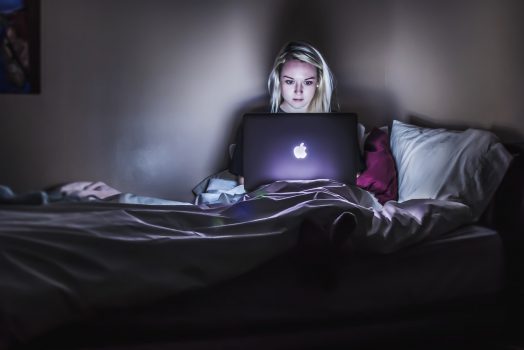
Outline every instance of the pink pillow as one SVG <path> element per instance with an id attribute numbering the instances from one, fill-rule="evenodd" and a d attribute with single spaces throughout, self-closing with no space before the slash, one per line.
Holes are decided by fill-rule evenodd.
<path id="1" fill-rule="evenodd" d="M 398 191 L 397 172 L 395 166 L 395 162 L 390 149 L 388 134 L 378 128 L 374 128 L 366 139 L 364 146 L 364 155 L 366 168 L 357 179 L 358 186 L 373 193 L 380 203 L 383 204 L 388 201 L 398 199 Z"/>

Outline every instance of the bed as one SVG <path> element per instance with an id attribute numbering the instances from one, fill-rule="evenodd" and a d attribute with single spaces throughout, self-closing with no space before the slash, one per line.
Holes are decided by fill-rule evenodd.
<path id="1" fill-rule="evenodd" d="M 508 191 L 503 178 L 514 158 L 490 132 L 470 129 L 462 132 L 423 128 L 395 121 L 391 130 L 390 145 L 398 173 L 399 200 L 381 203 L 368 191 L 327 180 L 272 183 L 244 196 L 233 204 L 152 206 L 103 202 L 63 203 L 41 206 L 4 206 L 0 212 L 0 241 L 2 245 L 0 295 L 0 334 L 4 348 L 107 349 L 175 348 L 180 349 L 236 348 L 315 348 L 345 344 L 368 346 L 382 342 L 415 342 L 420 338 L 460 335 L 482 331 L 485 336 L 499 329 L 506 316 L 499 300 L 507 287 L 505 237 L 516 236 L 511 221 L 500 219 L 499 206 L 508 206 L 498 188 Z M 350 213 L 356 224 L 350 231 L 349 240 L 334 245 L 323 226 L 343 213 Z M 313 240 L 304 239 L 304 222 L 319 229 Z M 432 155 L 432 163 L 427 165 L 428 153 Z"/>

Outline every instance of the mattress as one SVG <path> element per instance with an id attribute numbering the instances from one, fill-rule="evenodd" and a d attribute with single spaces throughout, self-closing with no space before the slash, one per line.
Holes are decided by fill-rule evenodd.
<path id="1" fill-rule="evenodd" d="M 373 255 L 352 257 L 340 262 L 336 277 L 337 285 L 327 288 L 321 283 L 301 279 L 294 263 L 269 265 L 243 278 L 217 286 L 213 291 L 205 290 L 187 295 L 172 314 L 184 324 L 224 324 L 241 321 L 244 325 L 249 322 L 258 323 L 263 321 L 286 320 L 293 321 L 314 318 L 328 318 L 347 315 L 355 315 L 447 301 L 497 293 L 503 288 L 503 273 L 504 265 L 502 244 L 499 236 L 495 231 L 479 226 L 468 226 L 455 231 L 439 239 L 425 243 L 395 254 L 377 256 Z"/>
<path id="2" fill-rule="evenodd" d="M 304 326 L 337 320 L 346 320 L 358 323 L 363 319 L 427 305 L 437 305 L 455 300 L 463 302 L 497 294 L 504 288 L 504 259 L 501 239 L 496 231 L 480 226 L 466 226 L 439 238 L 387 255 L 353 255 L 339 262 L 336 273 L 335 284 L 328 287 L 320 283 L 302 278 L 294 257 L 289 255 L 282 256 L 239 278 L 221 283 L 212 287 L 183 294 L 154 305 L 145 305 L 139 308 L 106 310 L 94 319 L 65 328 L 70 336 L 77 339 L 93 338 L 112 339 L 118 338 L 130 341 L 145 334 L 149 337 L 161 335 L 170 337 L 189 338 L 199 334 L 219 334 L 257 330 L 267 327 L 275 329 Z M 64 328 L 54 334 L 64 334 Z"/>

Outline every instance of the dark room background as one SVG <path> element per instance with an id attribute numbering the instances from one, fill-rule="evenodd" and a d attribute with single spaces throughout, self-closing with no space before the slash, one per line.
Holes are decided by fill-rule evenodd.
<path id="1" fill-rule="evenodd" d="M 522 0 L 372 0 L 368 1 L 300 0 L 199 0 L 189 1 L 153 0 L 42 0 L 41 5 L 41 63 L 41 93 L 36 95 L 0 95 L 1 136 L 0 141 L 0 182 L 18 191 L 30 191 L 61 182 L 99 180 L 126 192 L 179 200 L 192 200 L 191 188 L 208 175 L 226 167 L 228 146 L 243 112 L 267 102 L 266 81 L 274 57 L 286 40 L 309 40 L 323 52 L 336 77 L 341 110 L 357 112 L 365 127 L 388 125 L 394 119 L 455 128 L 478 127 L 493 130 L 506 142 L 524 139 L 524 26 L 521 18 L 524 8 Z"/>

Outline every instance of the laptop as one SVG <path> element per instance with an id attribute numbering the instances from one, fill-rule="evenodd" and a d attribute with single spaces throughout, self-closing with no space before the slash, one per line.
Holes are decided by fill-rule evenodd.
<path id="1" fill-rule="evenodd" d="M 244 186 L 247 191 L 253 190 L 261 185 L 280 180 L 299 180 L 330 179 L 335 180 L 348 184 L 355 184 L 360 158 L 357 134 L 357 115 L 352 113 L 249 113 L 244 115 L 243 126 L 243 160 Z"/>

